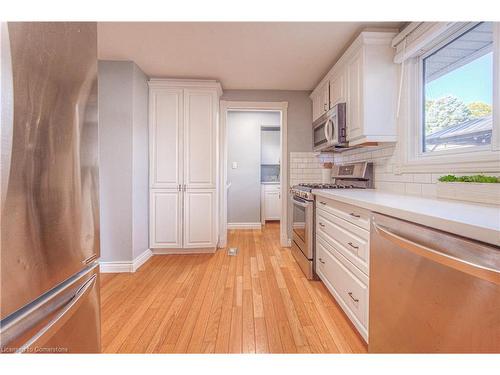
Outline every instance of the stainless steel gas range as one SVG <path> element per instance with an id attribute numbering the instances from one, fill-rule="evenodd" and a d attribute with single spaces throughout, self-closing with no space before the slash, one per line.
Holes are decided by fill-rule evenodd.
<path id="1" fill-rule="evenodd" d="M 293 232 L 292 241 L 292 253 L 297 262 L 308 279 L 315 279 L 314 260 L 315 253 L 314 244 L 314 240 L 315 234 L 314 225 L 315 210 L 313 189 L 364 189 L 373 187 L 373 167 L 372 163 L 362 162 L 339 165 L 334 165 L 332 173 L 332 183 L 325 184 L 317 183 L 305 183 L 293 186 L 290 190 L 290 197 L 293 209 L 292 214 L 292 228 Z"/>

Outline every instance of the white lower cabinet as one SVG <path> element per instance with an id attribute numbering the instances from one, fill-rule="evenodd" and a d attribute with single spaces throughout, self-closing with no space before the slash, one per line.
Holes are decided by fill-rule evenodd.
<path id="1" fill-rule="evenodd" d="M 368 212 L 349 205 L 320 197 L 316 198 L 316 236 L 315 241 L 316 245 L 315 266 L 317 274 L 337 301 L 364 339 L 368 342 L 369 302 L 369 229 L 369 223 L 363 219 L 368 216 Z"/>
<path id="2" fill-rule="evenodd" d="M 182 244 L 182 229 L 180 224 L 182 216 L 182 210 L 181 193 L 176 190 L 153 190 L 150 194 L 150 205 L 152 221 L 150 227 L 151 247 L 174 248 L 179 248 Z"/>
<path id="3" fill-rule="evenodd" d="M 181 191 L 165 189 L 156 189 L 151 191 L 150 196 L 151 217 L 150 230 L 151 248 L 171 249 L 216 248 L 216 191 L 212 189 L 198 189 L 191 191 Z"/>
<path id="4" fill-rule="evenodd" d="M 203 190 L 199 189 L 191 191 L 184 192 L 184 232 L 183 248 L 210 248 L 216 246 L 216 239 L 215 220 L 211 219 L 215 217 L 215 201 L 216 197 L 215 190 Z"/>
<path id="5" fill-rule="evenodd" d="M 262 219 L 263 223 L 267 220 L 281 220 L 281 196 L 280 185 L 275 185 L 263 184 L 262 187 L 262 197 L 261 201 Z"/>
<path id="6" fill-rule="evenodd" d="M 327 244 L 319 235 L 316 240 L 316 254 L 317 258 L 316 269 L 317 273 L 351 320 L 365 340 L 368 340 L 368 277 L 360 271 L 350 264 L 348 260 L 332 247 Z"/>

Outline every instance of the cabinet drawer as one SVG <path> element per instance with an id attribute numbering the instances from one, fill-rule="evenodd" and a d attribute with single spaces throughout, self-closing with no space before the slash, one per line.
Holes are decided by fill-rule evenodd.
<path id="1" fill-rule="evenodd" d="M 316 196 L 317 208 L 322 209 L 330 213 L 348 221 L 368 231 L 370 230 L 370 211 L 351 205 L 347 204 L 334 200 L 326 198 L 320 196 Z"/>
<path id="2" fill-rule="evenodd" d="M 369 232 L 322 210 L 317 210 L 316 225 L 316 233 L 321 236 L 332 246 L 367 275 L 369 274 Z"/>
<path id="3" fill-rule="evenodd" d="M 328 246 L 320 237 L 316 237 L 316 271 L 322 280 L 365 339 L 367 340 L 368 324 L 368 278 L 353 266 L 349 264 L 349 261 L 333 248 Z"/>

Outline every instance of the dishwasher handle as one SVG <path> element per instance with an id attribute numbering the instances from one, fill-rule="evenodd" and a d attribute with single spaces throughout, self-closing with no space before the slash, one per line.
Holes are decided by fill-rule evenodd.
<path id="1" fill-rule="evenodd" d="M 373 226 L 376 232 L 382 237 L 394 243 L 400 247 L 417 255 L 422 256 L 433 261 L 471 275 L 494 283 L 498 285 L 500 284 L 500 271 L 495 269 L 470 262 L 439 251 L 435 250 L 394 233 L 384 226 L 373 222 Z"/>

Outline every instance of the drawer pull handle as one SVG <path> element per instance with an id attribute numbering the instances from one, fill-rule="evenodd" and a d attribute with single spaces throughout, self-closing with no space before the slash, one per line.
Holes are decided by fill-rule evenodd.
<path id="1" fill-rule="evenodd" d="M 325 227 L 325 225 L 321 222 L 319 222 L 319 224 L 321 227 Z"/>
<path id="2" fill-rule="evenodd" d="M 318 202 L 323 205 L 326 205 L 326 202 L 322 201 Z"/>
<path id="3" fill-rule="evenodd" d="M 320 263 L 325 264 L 325 262 L 321 259 L 323 258 L 319 258 Z"/>
<path id="4" fill-rule="evenodd" d="M 359 299 L 354 298 L 352 294 L 353 294 L 352 292 L 348 292 L 348 294 L 354 302 L 359 302 Z"/>
<path id="5" fill-rule="evenodd" d="M 362 217 L 358 214 L 352 213 L 349 214 L 354 217 L 358 218 Z"/>
<path id="6" fill-rule="evenodd" d="M 359 250 L 359 246 L 354 245 L 352 242 L 349 242 L 348 245 L 357 250 L 358 248 Z"/>

